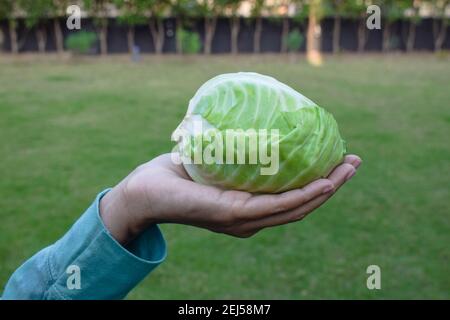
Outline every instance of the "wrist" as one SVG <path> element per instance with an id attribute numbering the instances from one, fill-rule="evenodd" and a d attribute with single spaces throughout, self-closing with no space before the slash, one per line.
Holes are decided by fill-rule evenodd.
<path id="1" fill-rule="evenodd" d="M 136 210 L 136 206 L 129 201 L 133 201 L 129 194 L 126 193 L 121 182 L 120 183 L 104 195 L 100 201 L 99 206 L 100 217 L 101 217 L 106 228 L 110 233 L 120 244 L 125 245 L 135 238 L 148 227 L 149 223 L 140 218 L 142 215 Z"/>

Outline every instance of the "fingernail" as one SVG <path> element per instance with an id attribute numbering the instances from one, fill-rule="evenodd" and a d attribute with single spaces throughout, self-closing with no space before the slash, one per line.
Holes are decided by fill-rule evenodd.
<path id="1" fill-rule="evenodd" d="M 323 189 L 323 194 L 327 194 L 333 191 L 334 189 L 334 187 L 332 186 L 328 186 Z"/>
<path id="2" fill-rule="evenodd" d="M 345 179 L 345 181 L 348 181 L 349 180 L 355 175 L 356 171 L 357 170 L 353 170 L 353 171 L 349 173 Z"/>
<path id="3" fill-rule="evenodd" d="M 358 159 L 354 161 L 353 165 L 356 169 L 357 168 L 361 165 L 362 161 L 363 160 Z"/>

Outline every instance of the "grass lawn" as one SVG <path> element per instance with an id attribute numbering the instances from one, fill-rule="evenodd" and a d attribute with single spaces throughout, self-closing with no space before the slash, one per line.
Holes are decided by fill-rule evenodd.
<path id="1" fill-rule="evenodd" d="M 0 59 L 0 289 L 18 266 L 35 252 L 59 238 L 88 206 L 99 191 L 116 183 L 137 165 L 171 149 L 170 135 L 185 113 L 189 99 L 203 82 L 220 73 L 238 71 L 254 71 L 274 76 L 334 113 L 350 152 L 359 154 L 365 160 L 357 175 L 328 203 L 302 222 L 263 231 L 250 239 L 237 239 L 186 226 L 162 225 L 169 249 L 168 259 L 130 293 L 129 298 L 149 299 L 166 298 L 271 298 L 280 299 L 355 298 L 450 298 L 450 217 L 449 212 L 450 60 L 429 55 L 383 57 L 377 55 L 328 57 L 324 67 L 314 69 L 301 59 L 295 64 L 277 56 L 251 57 L 213 57 L 208 59 L 148 58 L 136 65 L 123 58 L 93 59 L 78 62 L 38 61 Z M 380 265 L 382 274 L 382 289 L 371 291 L 366 288 L 366 267 L 373 264 Z"/>

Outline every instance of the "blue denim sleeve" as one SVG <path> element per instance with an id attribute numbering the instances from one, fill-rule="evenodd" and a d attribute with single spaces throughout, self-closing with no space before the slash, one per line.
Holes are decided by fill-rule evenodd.
<path id="1" fill-rule="evenodd" d="M 121 246 L 111 235 L 105 227 L 99 215 L 99 200 L 109 190 L 105 190 L 98 195 L 93 203 L 64 236 L 52 245 L 43 249 L 28 260 L 14 272 L 6 285 L 2 299 L 121 299 L 147 275 L 166 258 L 166 244 L 158 225 L 153 225 L 125 247 Z"/>

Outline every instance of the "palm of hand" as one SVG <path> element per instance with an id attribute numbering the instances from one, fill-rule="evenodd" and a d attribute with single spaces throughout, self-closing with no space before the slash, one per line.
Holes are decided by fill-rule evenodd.
<path id="1" fill-rule="evenodd" d="M 342 164 L 336 167 L 326 179 L 319 179 L 302 188 L 289 191 L 279 194 L 254 195 L 242 191 L 222 190 L 215 187 L 203 185 L 193 182 L 187 174 L 182 165 L 175 165 L 171 160 L 170 154 L 164 154 L 139 167 L 124 180 L 124 196 L 132 206 L 127 212 L 133 212 L 136 221 L 145 221 L 146 225 L 153 223 L 181 223 L 205 228 L 215 232 L 224 233 L 239 237 L 249 237 L 264 228 L 299 221 L 330 198 L 338 188 L 342 186 L 355 172 L 362 160 L 356 155 L 348 155 Z"/>

